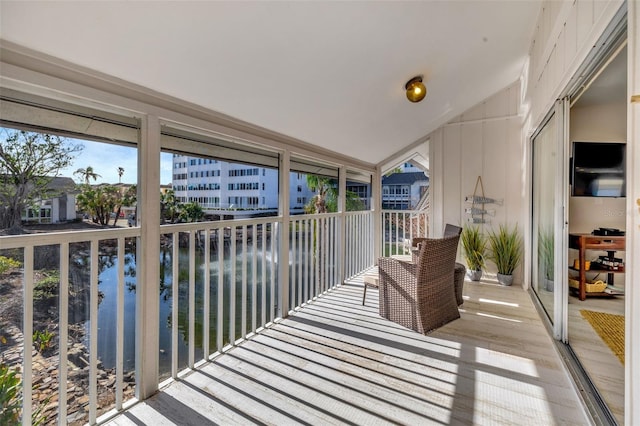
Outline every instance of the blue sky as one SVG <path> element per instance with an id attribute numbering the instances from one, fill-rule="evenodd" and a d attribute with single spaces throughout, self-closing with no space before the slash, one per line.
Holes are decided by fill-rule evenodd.
<path id="1" fill-rule="evenodd" d="M 119 166 L 125 169 L 122 178 L 122 183 L 136 183 L 137 177 L 137 149 L 125 146 L 82 140 L 72 139 L 66 140 L 72 144 L 80 144 L 85 147 L 77 156 L 70 167 L 61 170 L 60 176 L 70 177 L 79 182 L 79 178 L 72 173 L 81 168 L 93 167 L 94 171 L 100 175 L 95 182 L 91 181 L 91 183 L 118 183 L 119 179 L 117 171 Z M 172 158 L 171 154 L 163 153 L 161 156 L 161 184 L 167 184 L 171 183 L 172 177 Z"/>

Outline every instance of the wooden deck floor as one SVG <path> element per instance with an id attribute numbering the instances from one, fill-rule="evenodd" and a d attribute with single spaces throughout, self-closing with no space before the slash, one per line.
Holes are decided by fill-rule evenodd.
<path id="1" fill-rule="evenodd" d="M 462 317 L 425 337 L 378 317 L 377 291 L 368 291 L 366 307 L 361 305 L 362 283 L 357 281 L 344 285 L 315 301 L 280 323 L 164 388 L 157 394 L 110 421 L 110 425 L 159 425 L 266 424 L 280 425 L 299 424 L 324 425 L 428 424 L 583 425 L 589 422 L 549 337 L 527 293 L 518 287 L 502 287 L 490 284 L 465 283 L 465 302 L 461 309 Z"/>

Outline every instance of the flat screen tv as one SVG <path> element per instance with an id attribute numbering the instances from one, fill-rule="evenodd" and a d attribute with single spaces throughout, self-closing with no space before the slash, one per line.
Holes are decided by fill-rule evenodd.
<path id="1" fill-rule="evenodd" d="M 626 143 L 574 142 L 572 160 L 572 196 L 602 197 L 624 197 L 626 190 L 626 178 L 625 159 Z"/>

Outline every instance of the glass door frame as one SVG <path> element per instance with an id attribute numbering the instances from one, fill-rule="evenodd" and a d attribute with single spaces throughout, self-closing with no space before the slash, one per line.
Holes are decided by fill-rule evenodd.
<path id="1" fill-rule="evenodd" d="M 530 260 L 537 259 L 537 246 L 534 248 L 534 241 L 538 241 L 533 234 L 535 202 L 534 197 L 534 141 L 553 119 L 555 125 L 554 146 L 556 154 L 553 170 L 555 175 L 553 186 L 554 201 L 553 210 L 554 268 L 553 319 L 551 318 L 537 291 L 533 289 L 534 282 L 530 282 L 538 303 L 542 306 L 551 327 L 554 339 L 567 343 L 568 337 L 568 281 L 567 277 L 568 255 L 568 212 L 569 190 L 569 114 L 570 105 L 568 97 L 556 101 L 537 129 L 530 138 L 529 150 L 530 178 L 530 210 L 531 214 L 529 228 Z M 533 280 L 534 272 L 538 267 L 536 263 L 529 268 L 530 279 Z M 542 285 L 539 281 L 538 286 Z"/>

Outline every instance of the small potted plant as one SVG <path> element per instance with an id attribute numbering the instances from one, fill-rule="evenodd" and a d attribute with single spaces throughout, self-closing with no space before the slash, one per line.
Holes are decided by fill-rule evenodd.
<path id="1" fill-rule="evenodd" d="M 497 270 L 497 278 L 499 283 L 506 286 L 511 285 L 513 280 L 513 272 L 520 262 L 522 257 L 522 239 L 517 229 L 517 225 L 510 229 L 504 225 L 500 225 L 497 232 L 490 231 L 488 238 L 489 245 L 488 258 L 496 264 Z"/>
<path id="2" fill-rule="evenodd" d="M 485 264 L 486 249 L 487 243 L 485 236 L 481 232 L 479 226 L 464 226 L 460 238 L 463 248 L 464 255 L 469 271 L 469 276 L 472 281 L 480 281 Z"/>

